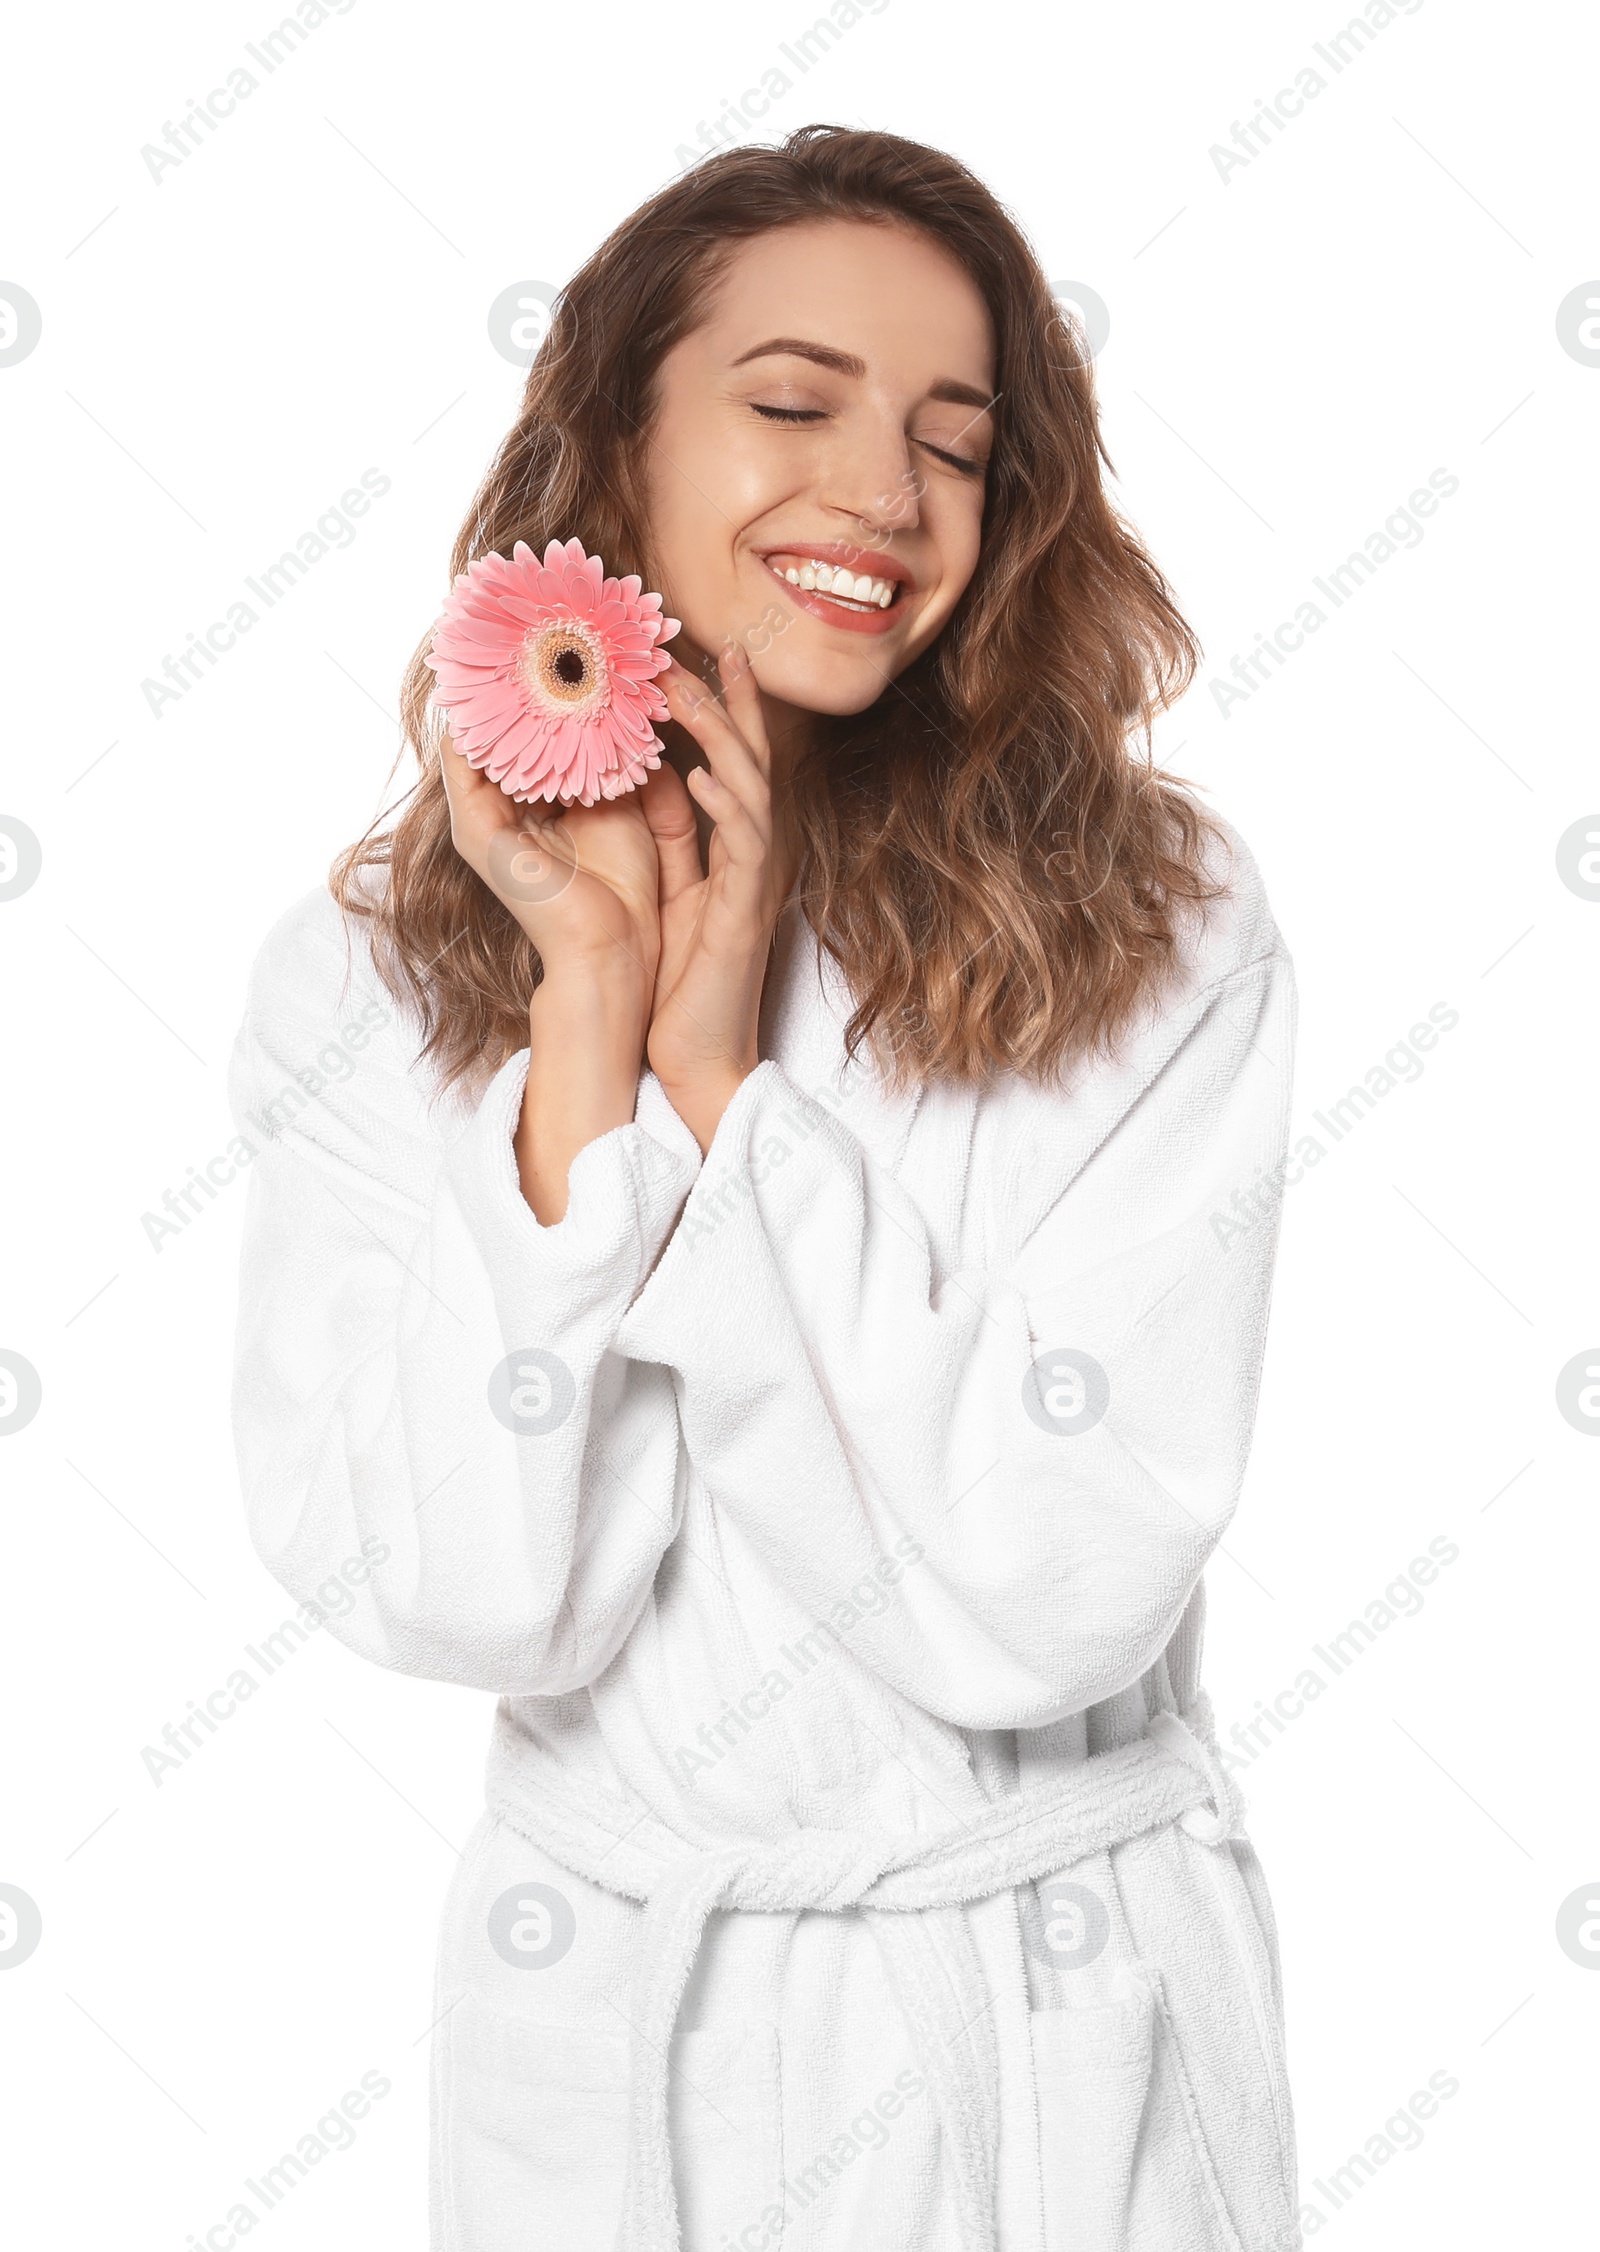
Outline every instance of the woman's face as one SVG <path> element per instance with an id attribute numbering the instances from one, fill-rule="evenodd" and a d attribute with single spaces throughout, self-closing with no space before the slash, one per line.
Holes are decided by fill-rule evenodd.
<path id="1" fill-rule="evenodd" d="M 902 226 L 829 220 L 777 229 L 741 245 L 718 285 L 704 320 L 663 359 L 647 464 L 651 546 L 666 603 L 700 652 L 715 652 L 732 636 L 747 649 L 766 697 L 814 713 L 862 711 L 940 632 L 974 573 L 992 428 L 994 345 L 987 309 L 974 283 L 940 245 Z"/>

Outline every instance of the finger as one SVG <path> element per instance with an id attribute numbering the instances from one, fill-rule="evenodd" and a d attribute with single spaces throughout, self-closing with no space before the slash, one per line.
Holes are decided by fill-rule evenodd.
<path id="1" fill-rule="evenodd" d="M 491 787 L 482 771 L 471 766 L 467 759 L 457 748 L 448 732 L 443 732 L 440 739 L 440 766 L 451 823 L 453 840 L 459 845 L 480 813 L 483 788 Z"/>
<path id="2" fill-rule="evenodd" d="M 738 727 L 717 699 L 679 668 L 664 675 L 662 681 L 672 715 L 702 745 L 717 777 L 735 793 L 762 830 L 770 828 L 770 789 L 767 778 Z"/>
<path id="3" fill-rule="evenodd" d="M 717 926 L 739 946 L 754 947 L 759 933 L 767 930 L 768 855 L 764 842 L 730 793 L 706 769 L 697 769 L 695 791 L 715 824 L 710 842 L 709 867 L 699 928 L 702 940 Z"/>
<path id="4" fill-rule="evenodd" d="M 642 787 L 639 800 L 656 846 L 659 874 L 659 902 L 664 905 L 704 879 L 693 803 L 681 776 L 665 760 Z"/>
<path id="5" fill-rule="evenodd" d="M 723 682 L 728 713 L 749 746 L 755 761 L 764 777 L 770 777 L 770 751 L 760 693 L 748 651 L 737 640 L 729 639 L 719 656 L 719 672 Z"/>
<path id="6" fill-rule="evenodd" d="M 441 770 L 447 797 L 453 816 L 479 812 L 489 803 L 486 793 L 497 791 L 497 787 L 483 769 L 474 766 L 455 744 L 447 731 L 441 735 L 440 752 Z"/>
<path id="7" fill-rule="evenodd" d="M 709 769 L 695 767 L 689 774 L 689 786 L 712 820 L 730 861 L 742 870 L 758 872 L 764 867 L 767 856 L 766 839 L 746 808 L 732 789 Z"/>
<path id="8" fill-rule="evenodd" d="M 557 828 L 569 809 L 541 800 L 530 803 L 513 799 L 484 769 L 473 765 L 445 734 L 440 745 L 441 768 L 453 823 L 465 830 L 467 823 L 479 837 L 507 828 L 547 831 Z"/>

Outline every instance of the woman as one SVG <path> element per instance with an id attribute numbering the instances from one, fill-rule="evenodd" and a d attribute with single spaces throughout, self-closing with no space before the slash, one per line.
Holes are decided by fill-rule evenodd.
<path id="1" fill-rule="evenodd" d="M 571 282 L 451 563 L 575 536 L 681 616 L 667 759 L 637 793 L 535 821 L 451 748 L 414 663 L 406 717 L 423 776 L 393 832 L 368 836 L 266 941 L 235 1063 L 238 1109 L 275 1128 L 252 1185 L 236 1405 L 244 1479 L 260 1553 L 297 1597 L 338 1576 L 356 1596 L 332 1630 L 378 1663 L 499 1692 L 486 1811 L 453 1882 L 440 1953 L 434 2096 L 435 2245 L 712 2252 L 1108 2252 L 1113 2246 L 1286 2252 L 1298 2239 L 1272 1917 L 1198 1688 L 1202 1568 L 1234 1508 L 1254 1409 L 1276 1225 L 1231 1207 L 1282 1167 L 1293 1009 L 1290 966 L 1244 847 L 1134 747 L 1193 666 L 1194 646 L 1155 567 L 1104 497 L 1090 373 L 1021 234 L 951 158 L 884 134 L 817 128 L 709 160 L 626 221 Z M 317 1065 L 353 1026 L 344 1078 Z"/>

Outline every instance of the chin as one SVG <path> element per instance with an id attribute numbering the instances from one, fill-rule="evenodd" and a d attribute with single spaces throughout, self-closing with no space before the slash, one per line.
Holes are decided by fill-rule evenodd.
<path id="1" fill-rule="evenodd" d="M 904 660 L 875 650 L 870 661 L 830 655 L 810 660 L 776 648 L 753 658 L 753 673 L 762 692 L 793 707 L 821 715 L 843 717 L 866 710 L 879 699 L 893 678 L 903 669 Z"/>

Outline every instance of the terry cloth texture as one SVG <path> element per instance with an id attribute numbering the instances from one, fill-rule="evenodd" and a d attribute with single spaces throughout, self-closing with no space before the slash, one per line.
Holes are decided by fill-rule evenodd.
<path id="1" fill-rule="evenodd" d="M 1180 970 L 1121 1048 L 1045 1090 L 1014 1078 L 895 1094 L 843 1052 L 849 993 L 790 907 L 763 998 L 760 1054 L 704 1156 L 647 1071 L 634 1118 L 578 1153 L 564 1219 L 541 1227 L 520 1193 L 512 1141 L 529 1057 L 522 1049 L 474 1093 L 438 1096 L 413 1024 L 377 978 L 362 923 L 313 893 L 280 921 L 258 956 L 231 1077 L 239 1128 L 256 1147 L 244 1250 L 234 1417 L 255 1544 L 282 1583 L 344 1640 L 376 1663 L 497 1693 L 486 1813 L 454 1879 L 439 1946 L 432 2233 L 436 2252 L 678 2252 L 1293 2252 L 1300 2240 L 1272 1912 L 1199 1687 L 1203 1568 L 1233 1514 L 1248 1451 L 1265 1332 L 1291 1086 L 1293 974 L 1249 854 L 1230 831 L 1218 849 L 1228 895 L 1187 924 Z"/>

